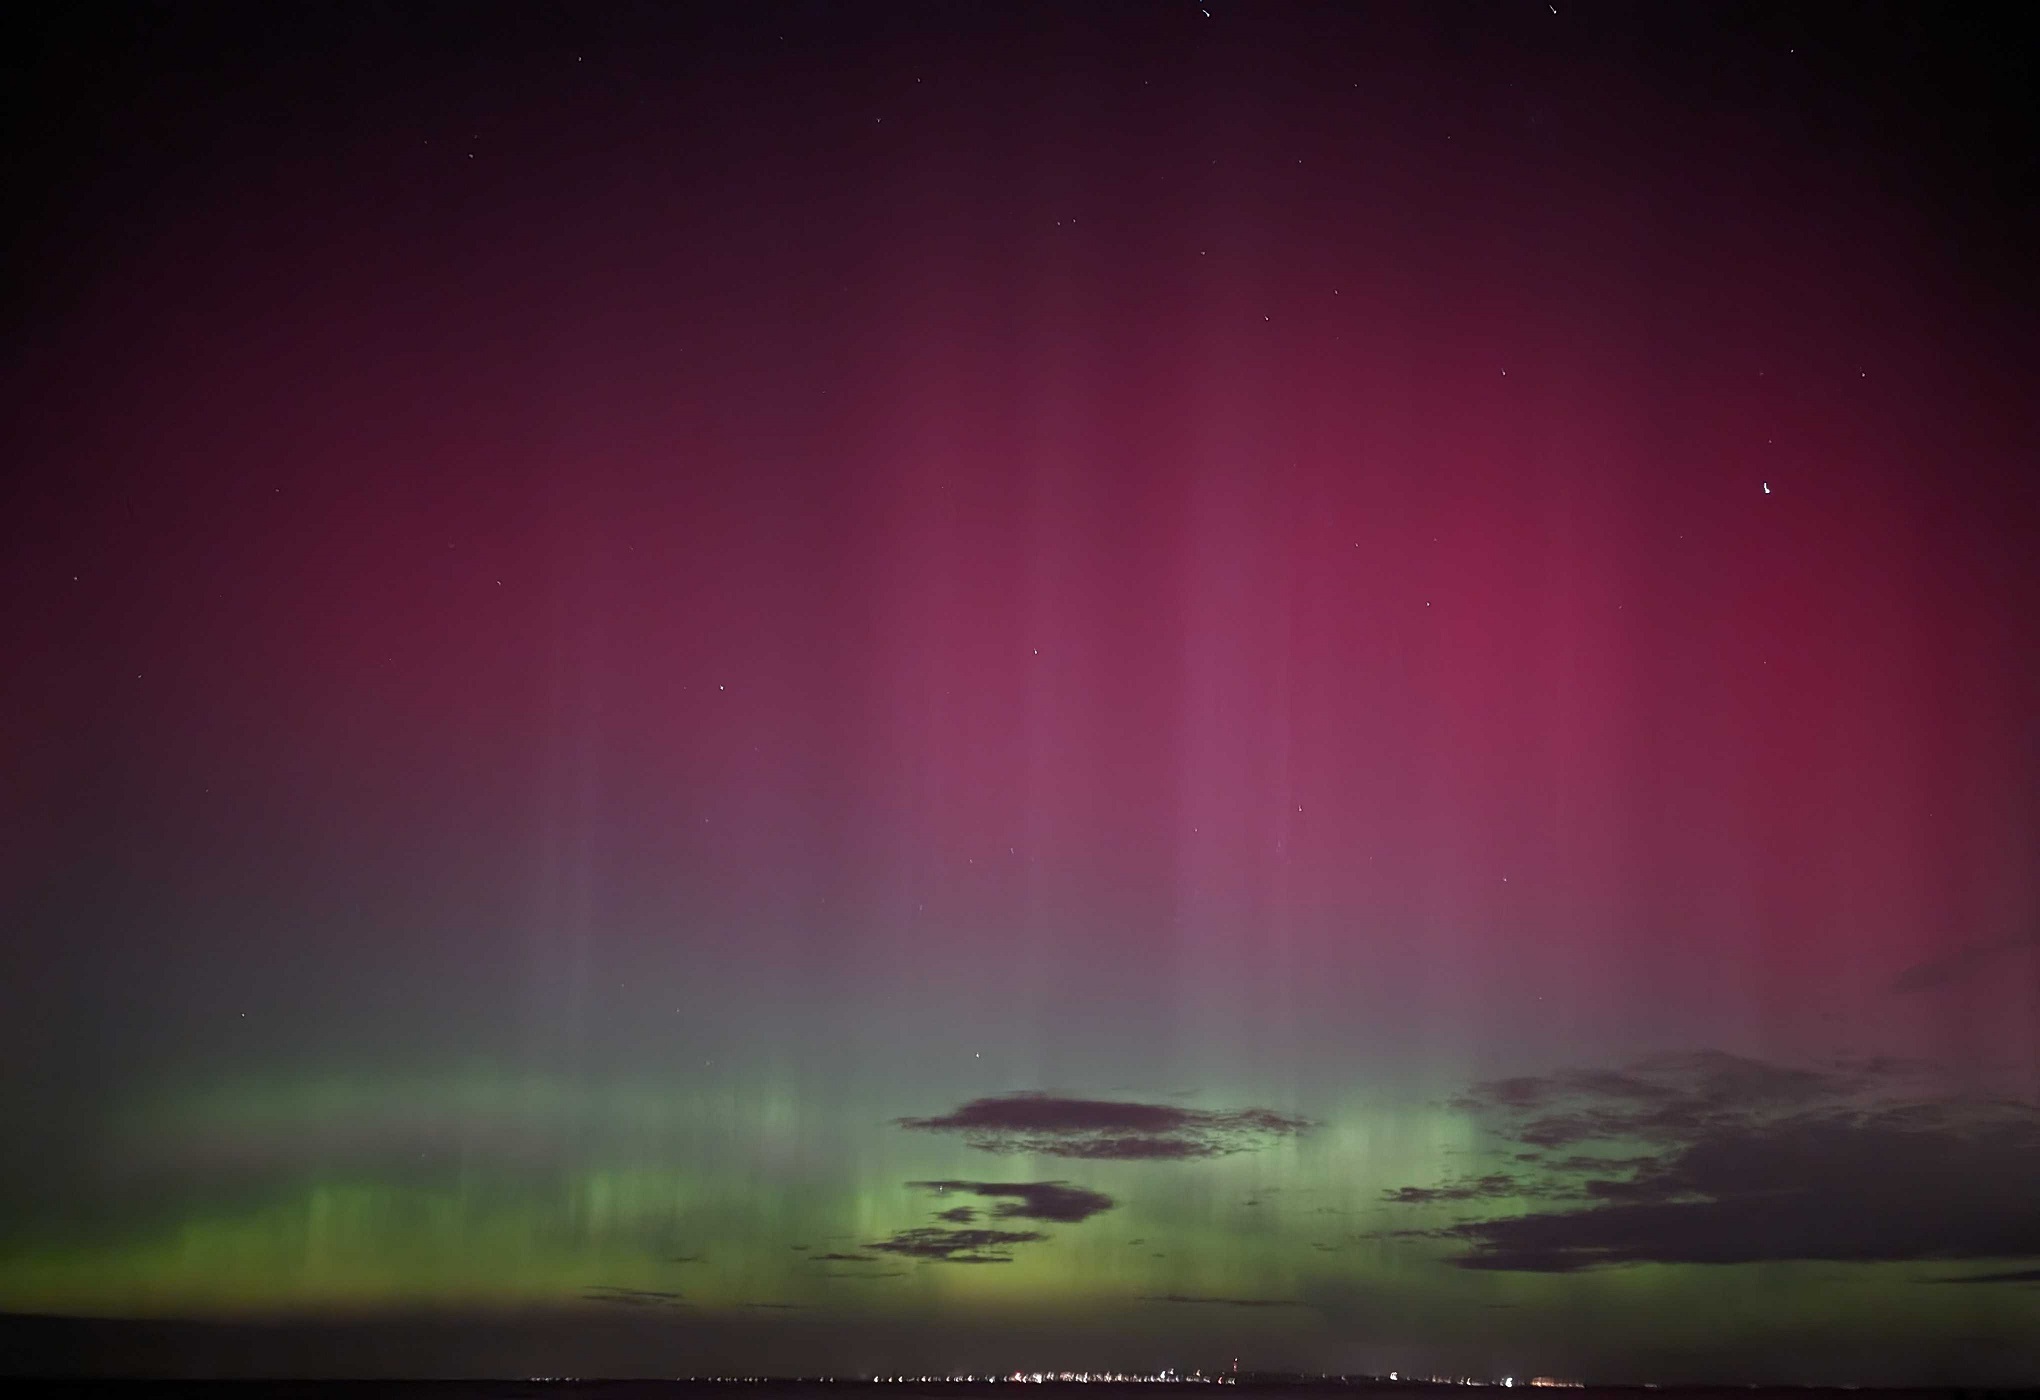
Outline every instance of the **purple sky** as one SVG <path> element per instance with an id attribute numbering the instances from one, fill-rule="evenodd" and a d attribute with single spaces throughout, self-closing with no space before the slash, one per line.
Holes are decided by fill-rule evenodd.
<path id="1" fill-rule="evenodd" d="M 573 1371 L 1201 1363 L 1663 1378 L 1990 1381 L 2039 1376 L 2040 915 L 2032 129 L 2008 39 L 1903 6 L 1157 5 L 54 9 L 13 25 L 10 177 L 25 210 L 10 259 L 0 617 L 0 1054 L 24 1069 L 0 1089 L 0 1309 L 126 1328 L 109 1364 L 205 1371 L 275 1347 L 287 1370 L 345 1369 L 364 1327 L 399 1371 Z"/>

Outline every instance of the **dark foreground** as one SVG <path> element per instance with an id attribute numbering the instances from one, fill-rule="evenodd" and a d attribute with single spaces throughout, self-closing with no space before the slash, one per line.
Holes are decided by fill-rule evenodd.
<path id="1" fill-rule="evenodd" d="M 267 1381 L 263 1380 L 179 1381 L 82 1379 L 33 1382 L 36 1394 L 60 1397 L 131 1397 L 135 1400 L 169 1400 L 173 1397 L 221 1397 L 244 1400 L 367 1400 L 371 1397 L 405 1397 L 409 1400 L 512 1400 L 516 1397 L 603 1400 L 811 1400 L 957 1400 L 994 1390 L 1018 1397 L 1031 1392 L 1012 1385 L 930 1383 L 876 1384 L 859 1381 L 775 1381 L 738 1384 L 677 1380 L 617 1380 Z M 1706 1400 L 1866 1400 L 2000 1400 L 2040 1394 L 2040 1390 L 1953 1388 L 1876 1389 L 1735 1387 L 1589 1388 L 1549 1392 L 1582 1400 Z M 1290 1400 L 1387 1400 L 1391 1397 L 1466 1395 L 1464 1387 L 1302 1380 L 1245 1384 L 1218 1392 L 1196 1387 L 1093 1383 L 1081 1387 L 1086 1400 L 1158 1400 L 1159 1395 L 1279 1395 Z M 1066 1394 L 1080 1388 L 1071 1384 L 1055 1387 Z"/>

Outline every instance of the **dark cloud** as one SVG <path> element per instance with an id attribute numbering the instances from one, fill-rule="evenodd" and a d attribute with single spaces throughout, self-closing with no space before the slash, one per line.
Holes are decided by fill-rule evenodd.
<path id="1" fill-rule="evenodd" d="M 2040 1284 L 2040 1268 L 2035 1268 L 1937 1279 L 1932 1281 L 1938 1283 L 1967 1284 Z"/>
<path id="2" fill-rule="evenodd" d="M 1024 1092 L 976 1099 L 943 1116 L 897 1119 L 898 1126 L 921 1131 L 958 1133 L 973 1148 L 994 1153 L 1043 1155 L 1092 1160 L 1193 1160 L 1256 1150 L 1281 1138 L 1296 1136 L 1316 1125 L 1310 1120 L 1259 1108 L 1224 1111 L 1200 1110 L 1165 1104 L 1068 1098 L 1039 1092 Z"/>
<path id="3" fill-rule="evenodd" d="M 1160 1295 L 1142 1295 L 1141 1301 L 1165 1303 L 1214 1305 L 1241 1308 L 1301 1308 L 1312 1306 L 1300 1300 L 1176 1294 L 1172 1293 Z"/>
<path id="4" fill-rule="evenodd" d="M 1885 1057 L 1838 1061 L 1821 1068 L 1782 1066 L 1710 1050 L 1655 1056 L 1620 1070 L 1572 1070 L 1486 1082 L 1452 1101 L 1453 1107 L 1499 1121 L 1519 1145 L 1541 1149 L 1590 1147 L 1598 1143 L 1633 1150 L 1634 1142 L 1682 1141 L 1717 1124 L 1777 1116 L 1845 1102 L 1875 1102 L 1930 1093 L 1934 1072 L 1924 1064 Z M 1611 1168 L 1625 1165 L 1621 1159 L 1603 1159 Z"/>
<path id="5" fill-rule="evenodd" d="M 684 1296 L 679 1292 L 637 1289 L 606 1285 L 596 1285 L 584 1291 L 580 1296 L 586 1300 L 632 1307 L 667 1307 L 680 1306 Z"/>
<path id="6" fill-rule="evenodd" d="M 871 1243 L 865 1248 L 883 1253 L 947 1263 L 1010 1263 L 1012 1245 L 1042 1241 L 1049 1237 L 1039 1231 L 1007 1231 L 984 1229 L 946 1229 L 938 1227 L 921 1227 L 897 1232 L 887 1240 Z"/>
<path id="7" fill-rule="evenodd" d="M 944 1179 L 907 1182 L 907 1187 L 943 1195 L 966 1194 L 994 1202 L 989 1209 L 961 1204 L 935 1213 L 933 1218 L 942 1224 L 898 1231 L 889 1238 L 862 1246 L 873 1253 L 956 1264 L 995 1264 L 1011 1262 L 1013 1246 L 1044 1241 L 1050 1236 L 1036 1230 L 966 1228 L 985 1214 L 995 1221 L 1032 1220 L 1075 1224 L 1114 1207 L 1113 1197 L 1063 1181 L 1009 1182 Z M 878 1262 L 873 1254 L 835 1254 L 815 1256 L 819 1260 Z"/>
<path id="8" fill-rule="evenodd" d="M 1868 1061 L 1819 1070 L 1775 1065 L 1718 1052 L 1707 1051 L 1657 1056 L 1620 1070 L 1567 1070 L 1544 1076 L 1521 1076 L 1478 1084 L 1451 1103 L 1460 1110 L 1516 1119 L 1516 1135 L 1525 1146 L 1543 1148 L 1694 1128 L 1716 1113 L 1743 1114 L 1756 1109 L 1779 1110 L 1857 1090 L 1898 1072 L 1898 1061 Z"/>
<path id="9" fill-rule="evenodd" d="M 1898 975 L 1890 985 L 1892 993 L 1903 994 L 1932 990 L 1969 978 L 1995 962 L 2024 950 L 2040 948 L 2040 931 L 1989 942 L 1972 943 L 1914 965 Z"/>
<path id="10" fill-rule="evenodd" d="M 675 1264 L 690 1264 L 703 1262 L 706 1256 L 697 1255 L 681 1255 L 667 1256 L 664 1262 Z"/>
<path id="11" fill-rule="evenodd" d="M 956 1180 L 909 1181 L 908 1186 L 944 1194 L 955 1193 L 967 1194 L 999 1201 L 990 1214 L 996 1219 L 1027 1219 L 1074 1224 L 1113 1208 L 1115 1200 L 1104 1193 L 1072 1185 L 1064 1181 L 1030 1182 L 991 1182 Z M 969 1206 L 942 1212 L 938 1218 L 962 1220 L 973 1218 Z"/>
<path id="12" fill-rule="evenodd" d="M 882 1262 L 875 1257 L 861 1254 L 832 1252 L 810 1256 L 814 1262 L 850 1262 L 871 1263 Z"/>
<path id="13" fill-rule="evenodd" d="M 1517 1142 L 1576 1149 L 1501 1190 L 1499 1177 L 1387 1192 L 1393 1203 L 1424 1204 L 1520 1195 L 1543 1203 L 1587 1202 L 1586 1209 L 1546 1209 L 1399 1233 L 1453 1240 L 1467 1249 L 1455 1262 L 1473 1269 L 1560 1272 L 1624 1263 L 1738 1263 L 1781 1260 L 1886 1261 L 2040 1257 L 2040 1208 L 2030 1184 L 2040 1178 L 2040 1108 L 2022 1102 L 1974 1099 L 1934 1088 L 1926 1066 L 1888 1059 L 1847 1061 L 1812 1070 L 1707 1052 L 1654 1058 L 1617 1070 L 1573 1071 L 1479 1084 L 1459 1100 Z"/>

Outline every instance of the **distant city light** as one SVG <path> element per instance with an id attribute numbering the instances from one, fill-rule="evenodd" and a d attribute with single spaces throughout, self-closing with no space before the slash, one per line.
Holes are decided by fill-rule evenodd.
<path id="1" fill-rule="evenodd" d="M 1209 1375 L 1200 1369 L 1184 1372 L 1169 1366 L 1153 1372 L 1105 1371 L 1038 1371 L 1018 1370 L 1005 1374 L 956 1373 L 937 1375 L 889 1375 L 862 1377 L 709 1376 L 705 1377 L 676 1377 L 675 1380 L 724 1384 L 762 1384 L 791 1379 L 825 1383 L 854 1380 L 864 1383 L 920 1384 L 1057 1384 L 1080 1383 L 1121 1384 L 1135 1383 L 1236 1385 L 1241 1382 L 1236 1359 L 1230 1369 Z M 1545 1377 L 1498 1379 L 1466 1376 L 1406 1375 L 1391 1370 L 1385 1380 L 1408 1385 L 1442 1385 L 1496 1387 L 1584 1388 L 1583 1381 Z M 1303 1380 L 1337 1384 L 1379 1383 L 1383 1378 L 1377 1374 L 1333 1374 L 1293 1375 L 1282 1373 L 1272 1379 Z M 533 1381 L 571 1379 L 562 1377 L 532 1377 Z"/>

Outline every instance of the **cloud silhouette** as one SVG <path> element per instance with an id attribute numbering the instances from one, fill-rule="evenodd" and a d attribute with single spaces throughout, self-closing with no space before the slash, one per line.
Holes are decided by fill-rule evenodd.
<path id="1" fill-rule="evenodd" d="M 1201 1110 L 1166 1104 L 1072 1098 L 1031 1091 L 975 1099 L 942 1116 L 898 1118 L 897 1125 L 911 1130 L 960 1134 L 968 1146 L 992 1153 L 1042 1155 L 1094 1160 L 1194 1160 L 1257 1150 L 1279 1139 L 1300 1135 L 1315 1126 L 1312 1120 L 1260 1108 L 1225 1111 Z"/>
<path id="2" fill-rule="evenodd" d="M 931 1180 L 906 1183 L 911 1187 L 943 1194 L 960 1193 L 998 1200 L 990 1215 L 996 1219 L 1028 1219 L 1075 1224 L 1114 1207 L 1115 1200 L 1107 1194 L 1058 1180 L 1043 1182 L 993 1182 L 954 1180 Z M 976 1214 L 969 1206 L 941 1212 L 937 1218 L 968 1221 Z"/>
<path id="3" fill-rule="evenodd" d="M 870 1263 L 883 1262 L 872 1256 L 853 1253 L 832 1252 L 810 1256 L 813 1262 L 851 1262 Z"/>
<path id="4" fill-rule="evenodd" d="M 1037 1242 L 1049 1238 L 1039 1231 L 1006 1231 L 986 1229 L 947 1229 L 939 1227 L 922 1227 L 897 1232 L 889 1239 L 869 1244 L 865 1248 L 884 1253 L 945 1263 L 983 1264 L 1012 1262 L 1010 1250 L 1016 1244 Z"/>
<path id="5" fill-rule="evenodd" d="M 2035 1268 L 1937 1279 L 1932 1281 L 1937 1283 L 1958 1284 L 2040 1284 L 2040 1268 Z"/>
<path id="6" fill-rule="evenodd" d="M 1304 1307 L 1312 1306 L 1301 1300 L 1197 1295 L 1171 1293 L 1158 1295 L 1142 1295 L 1140 1300 L 1147 1302 L 1210 1305 L 1253 1309 Z"/>
<path id="7" fill-rule="evenodd" d="M 1788 1260 L 1887 1261 L 2040 1258 L 2040 1208 L 2030 1184 L 2040 1178 L 2040 1106 L 1968 1097 L 1937 1087 L 1928 1066 L 1888 1059 L 1847 1061 L 1821 1068 L 1780 1066 L 1715 1052 L 1656 1057 L 1616 1070 L 1578 1070 L 1478 1084 L 1456 1103 L 1483 1116 L 1515 1142 L 1574 1149 L 1506 1192 L 1547 1203 L 1587 1202 L 1586 1209 L 1548 1209 L 1386 1234 L 1417 1234 L 1462 1243 L 1461 1268 L 1560 1273 L 1626 1263 L 1738 1263 Z M 1496 1178 L 1385 1192 L 1391 1203 L 1418 1204 L 1485 1199 Z"/>
<path id="8" fill-rule="evenodd" d="M 1521 1184 L 1516 1178 L 1501 1174 L 1491 1174 L 1474 1180 L 1449 1183 L 1436 1187 L 1407 1186 L 1383 1191 L 1383 1200 L 1397 1204 L 1424 1204 L 1512 1197 L 1521 1194 Z"/>
<path id="9" fill-rule="evenodd" d="M 877 1255 L 899 1256 L 940 1263 L 993 1264 L 1012 1262 L 1012 1247 L 1049 1239 L 1042 1231 L 972 1227 L 982 1215 L 996 1222 L 1023 1220 L 1077 1223 L 1115 1207 L 1112 1196 L 1063 1181 L 1011 1182 L 941 1179 L 909 1181 L 907 1187 L 944 1196 L 964 1193 L 993 1203 L 989 1208 L 965 1204 L 937 1211 L 933 1218 L 940 1224 L 898 1231 L 887 1239 L 864 1245 L 865 1254 L 834 1253 L 814 1256 L 819 1261 L 878 1262 Z"/>
<path id="10" fill-rule="evenodd" d="M 1969 978 L 1991 964 L 2024 950 L 2040 948 L 2040 931 L 1992 941 L 1972 943 L 1916 964 L 1899 974 L 1890 985 L 1892 993 L 1905 994 L 1932 990 Z"/>
<path id="11" fill-rule="evenodd" d="M 632 1307 L 672 1307 L 682 1305 L 683 1294 L 676 1292 L 627 1288 L 609 1285 L 595 1285 L 583 1291 L 580 1296 L 586 1300 Z"/>

